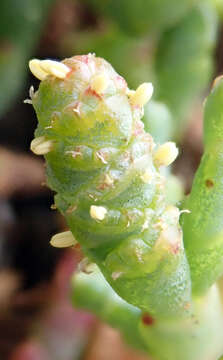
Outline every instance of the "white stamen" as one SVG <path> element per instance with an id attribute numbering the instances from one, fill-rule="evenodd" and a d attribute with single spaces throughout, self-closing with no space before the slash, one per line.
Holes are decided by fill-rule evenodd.
<path id="1" fill-rule="evenodd" d="M 41 60 L 39 66 L 40 64 L 41 69 L 47 73 L 56 77 L 61 78 L 59 79 L 64 79 L 69 72 L 70 72 L 70 68 L 61 62 L 57 61 L 49 60 Z"/>
<path id="2" fill-rule="evenodd" d="M 184 210 L 180 210 L 180 214 L 185 213 L 190 214 L 191 212 L 191 211 L 187 209 L 182 209 Z"/>
<path id="3" fill-rule="evenodd" d="M 71 232 L 72 231 L 64 231 L 66 232 L 59 233 L 55 235 L 51 238 L 50 244 L 55 247 L 60 248 L 68 247 L 73 246 L 77 243 L 76 239 L 74 237 Z"/>
<path id="4" fill-rule="evenodd" d="M 103 155 L 100 151 L 97 151 L 96 154 L 97 157 L 101 160 L 103 164 L 107 164 L 108 163 L 105 159 Z"/>
<path id="5" fill-rule="evenodd" d="M 38 137 L 32 140 L 30 147 L 31 151 L 35 154 L 38 155 L 43 155 L 49 153 L 53 148 L 53 141 L 51 140 L 45 140 L 47 139 L 43 136 L 39 137 Z"/>
<path id="6" fill-rule="evenodd" d="M 51 60 L 43 60 L 33 59 L 29 61 L 29 67 L 34 76 L 35 76 L 40 80 L 45 80 L 48 75 L 52 75 L 58 78 L 63 79 L 65 78 L 67 74 L 70 70 L 70 68 L 64 64 L 60 62 Z"/>
<path id="7" fill-rule="evenodd" d="M 138 106 L 142 107 L 151 99 L 153 92 L 153 87 L 152 83 L 143 83 L 138 87 L 134 93 L 130 92 L 129 93 L 130 101 L 133 106 Z"/>
<path id="8" fill-rule="evenodd" d="M 155 153 L 154 158 L 156 162 L 159 166 L 163 165 L 166 166 L 170 165 L 175 160 L 178 155 L 179 151 L 174 142 L 167 142 L 162 145 L 159 146 Z"/>
<path id="9" fill-rule="evenodd" d="M 32 104 L 32 100 L 30 99 L 25 99 L 23 102 L 26 104 Z"/>
<path id="10" fill-rule="evenodd" d="M 69 154 L 67 155 L 71 154 L 73 158 L 77 158 L 75 157 L 80 156 L 83 154 L 79 151 L 68 150 L 70 151 L 66 151 L 65 154 Z"/>
<path id="11" fill-rule="evenodd" d="M 33 84 L 31 87 L 30 85 L 29 94 L 30 98 L 32 99 L 34 95 L 35 91 L 34 90 Z"/>
<path id="12" fill-rule="evenodd" d="M 96 206 L 92 205 L 90 208 L 90 215 L 93 219 L 102 221 L 103 219 L 104 221 L 105 216 L 107 213 L 107 209 L 101 206 Z"/>
<path id="13" fill-rule="evenodd" d="M 79 116 L 80 114 L 80 110 L 78 108 L 74 108 L 73 111 L 74 112 L 78 114 Z"/>

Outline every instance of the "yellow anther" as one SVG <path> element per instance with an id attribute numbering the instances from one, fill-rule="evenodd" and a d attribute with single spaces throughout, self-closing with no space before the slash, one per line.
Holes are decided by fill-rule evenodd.
<path id="1" fill-rule="evenodd" d="M 43 60 L 33 59 L 29 61 L 29 67 L 34 76 L 35 76 L 40 80 L 45 80 L 48 75 L 52 75 L 61 79 L 64 79 L 69 71 L 70 71 L 70 68 L 64 64 L 60 62 L 51 60 Z"/>
<path id="2" fill-rule="evenodd" d="M 61 62 L 50 60 L 41 60 L 40 62 L 40 66 L 42 70 L 46 72 L 47 74 L 52 75 L 61 79 L 64 79 L 69 72 L 70 72 L 70 68 Z"/>
<path id="3" fill-rule="evenodd" d="M 30 147 L 31 150 L 34 154 L 39 155 L 43 155 L 48 153 L 52 150 L 53 146 L 53 141 L 51 140 L 45 140 L 47 139 L 43 136 L 39 137 L 38 137 L 32 140 Z"/>
<path id="4" fill-rule="evenodd" d="M 44 71 L 41 69 L 40 64 L 40 60 L 36 59 L 33 59 L 29 61 L 29 66 L 30 70 L 34 76 L 38 79 L 42 81 L 43 80 L 47 77 L 48 74 Z"/>
<path id="5" fill-rule="evenodd" d="M 104 221 L 105 216 L 107 213 L 107 209 L 101 206 L 96 206 L 92 205 L 90 208 L 90 215 L 93 219 L 102 221 L 103 219 Z"/>
<path id="6" fill-rule="evenodd" d="M 77 242 L 72 233 L 70 232 L 72 231 L 64 231 L 66 232 L 59 233 L 54 235 L 51 239 L 50 243 L 53 247 L 62 248 L 73 246 L 77 243 Z"/>
<path id="7" fill-rule="evenodd" d="M 140 177 L 144 183 L 150 183 L 153 178 L 153 174 L 147 169 Z"/>
<path id="8" fill-rule="evenodd" d="M 106 89 L 108 86 L 109 80 L 105 74 L 103 73 L 96 75 L 92 78 L 91 83 L 91 89 L 95 91 L 98 94 L 103 94 Z"/>
<path id="9" fill-rule="evenodd" d="M 162 145 L 159 146 L 155 153 L 154 158 L 156 163 L 160 166 L 162 165 L 167 166 L 171 164 L 176 158 L 177 157 L 179 152 L 177 146 L 176 148 L 176 144 L 173 142 L 167 142 Z"/>
<path id="10" fill-rule="evenodd" d="M 138 87 L 134 93 L 133 92 L 129 92 L 130 101 L 133 106 L 138 106 L 142 107 L 143 106 L 151 99 L 153 92 L 153 87 L 152 83 L 143 83 Z"/>

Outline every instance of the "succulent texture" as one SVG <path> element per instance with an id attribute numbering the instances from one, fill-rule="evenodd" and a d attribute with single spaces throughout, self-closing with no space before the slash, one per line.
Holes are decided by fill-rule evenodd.
<path id="1" fill-rule="evenodd" d="M 74 237 L 81 245 L 86 256 L 98 265 L 108 281 L 119 295 L 132 304 L 158 317 L 180 316 L 187 312 L 190 299 L 190 283 L 189 270 L 184 250 L 179 220 L 180 212 L 178 208 L 168 204 L 165 198 L 165 179 L 160 171 L 160 167 L 167 166 L 176 159 L 178 151 L 174 143 L 169 142 L 157 147 L 150 134 L 145 132 L 141 121 L 144 106 L 152 95 L 152 85 L 148 83 L 141 84 L 135 91 L 128 89 L 126 82 L 106 61 L 91 54 L 66 59 L 60 66 L 55 65 L 56 70 L 66 67 L 63 78 L 55 75 L 53 62 L 48 63 L 52 68 L 45 66 L 46 62 L 36 63 L 37 71 L 48 69 L 48 76 L 44 76 L 38 91 L 33 95 L 32 102 L 38 117 L 39 123 L 36 133 L 36 137 L 31 146 L 33 152 L 45 154 L 47 162 L 48 185 L 56 192 L 55 204 L 65 217 Z M 35 73 L 35 67 L 30 69 Z"/>

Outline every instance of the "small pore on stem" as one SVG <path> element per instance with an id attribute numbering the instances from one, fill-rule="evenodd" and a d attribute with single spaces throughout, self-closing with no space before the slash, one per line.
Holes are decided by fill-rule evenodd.
<path id="1" fill-rule="evenodd" d="M 147 313 L 144 313 L 142 316 L 142 321 L 145 326 L 150 326 L 154 325 L 155 321 L 155 320 L 152 316 Z"/>

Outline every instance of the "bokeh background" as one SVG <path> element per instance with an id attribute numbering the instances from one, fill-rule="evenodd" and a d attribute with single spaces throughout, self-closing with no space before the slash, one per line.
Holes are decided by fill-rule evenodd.
<path id="1" fill-rule="evenodd" d="M 49 245 L 50 236 L 67 228 L 64 220 L 53 208 L 53 193 L 45 186 L 44 165 L 43 160 L 32 155 L 29 148 L 36 125 L 36 118 L 32 106 L 23 102 L 29 95 L 30 85 L 36 90 L 39 83 L 28 70 L 28 60 L 35 57 L 41 59 L 49 58 L 58 60 L 77 54 L 93 52 L 106 58 L 128 82 L 131 89 L 145 81 L 153 81 L 155 88 L 154 100 L 145 111 L 144 125 L 160 143 L 169 139 L 176 140 L 182 151 L 172 170 L 177 177 L 172 183 L 177 194 L 190 192 L 191 183 L 202 153 L 202 104 L 214 78 L 223 72 L 223 2 L 216 0 L 191 1 L 189 7 L 172 18 L 165 11 L 157 19 L 151 10 L 142 7 L 142 1 L 58 0 L 0 0 L 0 7 L 0 360 L 102 360 L 145 359 L 142 354 L 137 354 L 125 345 L 117 332 L 102 323 L 92 315 L 72 307 L 70 301 L 70 278 L 82 256 L 79 248 L 62 250 L 53 248 Z"/>

